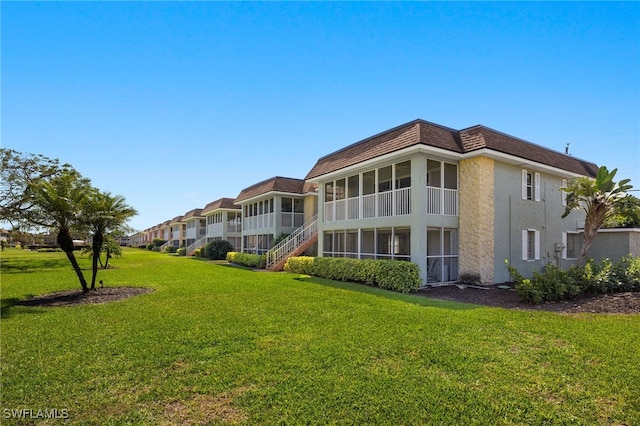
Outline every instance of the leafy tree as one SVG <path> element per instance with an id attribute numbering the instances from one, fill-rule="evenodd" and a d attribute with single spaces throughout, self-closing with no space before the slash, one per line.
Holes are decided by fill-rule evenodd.
<path id="1" fill-rule="evenodd" d="M 89 288 L 82 272 L 74 255 L 73 238 L 71 232 L 80 222 L 82 213 L 81 208 L 85 202 L 86 197 L 91 193 L 92 189 L 89 179 L 83 178 L 76 170 L 65 170 L 60 173 L 49 176 L 45 179 L 37 179 L 29 182 L 26 189 L 29 194 L 31 204 L 25 217 L 30 223 L 51 229 L 57 230 L 57 244 L 65 253 L 78 277 L 83 291 L 87 292 Z"/>
<path id="2" fill-rule="evenodd" d="M 615 205 L 613 214 L 605 221 L 604 228 L 627 228 L 640 227 L 640 199 L 632 195 L 628 194 L 627 196 L 620 199 L 618 203 Z"/>
<path id="3" fill-rule="evenodd" d="M 16 227 L 20 224 L 30 224 L 29 219 L 33 212 L 34 198 L 30 190 L 39 181 L 53 178 L 74 169 L 68 164 L 60 164 L 59 159 L 51 159 L 41 155 L 27 154 L 4 148 L 0 148 L 0 218 Z"/>
<path id="4" fill-rule="evenodd" d="M 579 263 L 584 264 L 587 252 L 594 240 L 599 230 L 610 217 L 614 214 L 616 207 L 626 195 L 626 191 L 633 187 L 629 183 L 631 179 L 625 179 L 615 183 L 614 179 L 617 169 L 610 171 L 603 165 L 599 169 L 595 179 L 580 177 L 573 179 L 564 190 L 567 194 L 566 210 L 561 217 L 565 218 L 573 209 L 581 209 L 585 211 L 584 239 L 580 256 Z"/>
<path id="5" fill-rule="evenodd" d="M 86 226 L 92 235 L 92 270 L 91 289 L 95 289 L 95 285 L 98 269 L 98 264 L 105 240 L 105 237 L 109 232 L 121 229 L 125 224 L 128 219 L 136 215 L 137 211 L 132 207 L 126 204 L 124 197 L 117 195 L 113 195 L 108 192 L 102 192 L 93 188 L 89 195 L 83 199 L 82 205 L 83 211 L 80 220 L 80 224 Z"/>

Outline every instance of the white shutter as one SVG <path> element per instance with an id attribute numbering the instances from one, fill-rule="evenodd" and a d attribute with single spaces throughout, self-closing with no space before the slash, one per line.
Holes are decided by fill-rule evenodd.
<path id="1" fill-rule="evenodd" d="M 528 249 L 527 251 L 528 245 L 528 230 L 523 228 L 522 233 L 522 260 L 528 260 Z"/>
<path id="2" fill-rule="evenodd" d="M 535 247 L 534 256 L 535 260 L 539 260 L 540 258 L 540 232 L 536 230 L 534 232 Z"/>
<path id="3" fill-rule="evenodd" d="M 523 169 L 522 172 L 522 199 L 525 200 L 527 199 L 527 171 Z"/>
<path id="4" fill-rule="evenodd" d="M 563 190 L 561 190 L 561 197 L 562 205 L 565 206 L 566 206 L 566 199 L 567 193 Z M 567 187 L 567 179 L 563 179 L 562 182 L 562 187 L 563 189 Z"/>
<path id="5" fill-rule="evenodd" d="M 563 246 L 562 251 L 562 259 L 567 259 L 567 234 L 568 233 L 564 232 L 562 234 L 562 242 Z"/>
<path id="6" fill-rule="evenodd" d="M 535 173 L 535 201 L 540 201 L 540 173 Z"/>

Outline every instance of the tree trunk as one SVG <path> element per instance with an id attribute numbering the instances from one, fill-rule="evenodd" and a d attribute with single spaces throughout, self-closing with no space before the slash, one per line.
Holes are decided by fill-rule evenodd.
<path id="1" fill-rule="evenodd" d="M 105 263 L 103 267 L 103 269 L 105 269 L 109 267 L 110 251 L 109 247 L 107 244 L 106 253 L 106 258 Z"/>
<path id="2" fill-rule="evenodd" d="M 87 293 L 89 289 L 87 283 L 74 255 L 74 251 L 73 240 L 70 233 L 68 228 L 61 228 L 57 236 L 57 242 L 61 249 L 64 251 L 79 279 L 83 292 Z"/>
<path id="3" fill-rule="evenodd" d="M 100 253 L 102 247 L 103 241 L 103 236 L 102 232 L 96 232 L 93 237 L 92 248 L 93 253 L 92 260 L 92 272 L 91 289 L 95 291 L 95 284 L 98 271 L 98 264 Z"/>
<path id="4" fill-rule="evenodd" d="M 607 209 L 605 203 L 596 203 L 593 208 L 592 211 L 587 213 L 585 220 L 584 235 L 583 244 L 580 257 L 578 264 L 581 266 L 585 266 L 586 260 L 587 252 L 595 239 L 599 230 L 605 222 Z"/>

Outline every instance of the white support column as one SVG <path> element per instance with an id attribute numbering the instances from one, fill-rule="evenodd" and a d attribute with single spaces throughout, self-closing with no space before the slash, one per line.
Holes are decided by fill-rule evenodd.
<path id="1" fill-rule="evenodd" d="M 426 240 L 428 221 L 426 212 L 427 198 L 427 158 L 425 154 L 417 154 L 412 157 L 411 162 L 411 261 L 415 263 L 419 266 L 421 279 L 425 284 L 427 280 L 427 240 Z"/>

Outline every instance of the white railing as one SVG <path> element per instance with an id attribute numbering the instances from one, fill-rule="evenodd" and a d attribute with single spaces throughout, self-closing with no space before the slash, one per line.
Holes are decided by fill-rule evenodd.
<path id="1" fill-rule="evenodd" d="M 298 228 L 304 224 L 304 213 L 281 212 L 281 226 L 284 228 L 291 228 L 293 227 Z"/>
<path id="2" fill-rule="evenodd" d="M 266 269 L 272 267 L 283 260 L 303 244 L 311 239 L 317 232 L 317 215 L 312 218 L 310 222 L 300 227 L 275 246 L 268 251 L 266 255 Z"/>
<path id="3" fill-rule="evenodd" d="M 405 215 L 409 215 L 411 211 L 410 198 L 411 188 L 403 188 L 394 190 L 371 194 L 328 202 L 324 203 L 324 221 L 327 222 L 395 216 Z"/>
<path id="4" fill-rule="evenodd" d="M 454 189 L 445 189 L 434 187 L 427 187 L 427 202 L 426 208 L 427 214 L 439 215 L 458 216 L 458 191 Z"/>
<path id="5" fill-rule="evenodd" d="M 227 222 L 227 232 L 241 232 L 242 230 L 242 224 L 237 222 Z"/>
<path id="6" fill-rule="evenodd" d="M 274 213 L 265 214 L 254 216 L 244 218 L 244 229 L 247 230 L 259 229 L 266 228 L 270 228 L 274 226 L 273 221 L 274 217 Z"/>
<path id="7" fill-rule="evenodd" d="M 193 243 L 186 247 L 186 254 L 189 255 L 193 254 L 197 249 L 201 248 L 206 245 L 206 236 L 202 237 Z"/>

